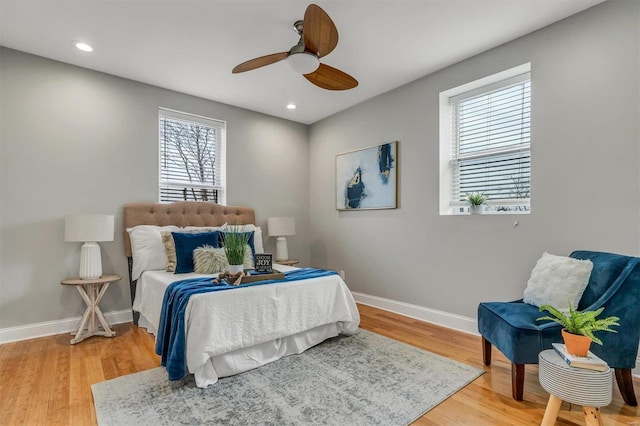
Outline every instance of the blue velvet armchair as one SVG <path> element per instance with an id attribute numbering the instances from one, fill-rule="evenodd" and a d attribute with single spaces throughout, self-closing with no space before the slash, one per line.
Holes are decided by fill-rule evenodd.
<path id="1" fill-rule="evenodd" d="M 599 332 L 598 336 L 603 341 L 603 345 L 591 344 L 591 351 L 606 361 L 615 371 L 615 377 L 624 400 L 628 405 L 637 406 L 633 385 L 631 370 L 635 367 L 640 339 L 640 258 L 602 252 L 584 251 L 575 251 L 569 256 L 578 259 L 589 259 L 594 263 L 588 285 L 578 305 L 579 310 L 593 310 L 605 306 L 604 316 L 618 316 L 620 325 L 616 329 L 618 333 Z M 553 342 L 562 342 L 560 326 L 553 322 L 535 321 L 542 315 L 536 307 L 525 303 L 522 299 L 511 302 L 481 302 L 478 308 L 478 330 L 482 336 L 484 365 L 491 365 L 491 351 L 492 345 L 499 349 L 512 363 L 512 395 L 515 400 L 523 400 L 524 364 L 538 364 L 538 352 L 552 348 Z"/>

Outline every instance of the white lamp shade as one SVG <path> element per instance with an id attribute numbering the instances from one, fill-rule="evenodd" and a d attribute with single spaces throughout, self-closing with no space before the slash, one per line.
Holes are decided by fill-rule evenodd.
<path id="1" fill-rule="evenodd" d="M 295 235 L 295 222 L 294 218 L 288 217 L 273 217 L 268 219 L 268 232 L 269 236 L 286 236 Z"/>
<path id="2" fill-rule="evenodd" d="M 88 214 L 79 214 L 77 215 L 70 215 L 65 217 L 65 241 L 72 242 L 85 242 L 81 249 L 79 275 L 81 279 L 97 279 L 102 275 L 101 256 L 101 251 L 97 242 L 102 241 L 114 241 L 114 216 L 110 215 Z"/>
<path id="3" fill-rule="evenodd" d="M 88 214 L 79 214 L 77 215 L 70 215 L 65 217 L 65 241 L 72 242 L 89 242 L 110 241 L 114 241 L 114 216 L 110 215 Z"/>

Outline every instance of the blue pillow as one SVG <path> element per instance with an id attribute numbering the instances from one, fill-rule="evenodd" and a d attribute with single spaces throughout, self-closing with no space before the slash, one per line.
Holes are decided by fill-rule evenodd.
<path id="1" fill-rule="evenodd" d="M 171 232 L 174 240 L 176 255 L 176 263 L 175 274 L 194 272 L 193 251 L 197 248 L 206 245 L 211 246 L 215 248 L 219 248 L 219 231 L 212 231 L 214 232 L 192 233 L 187 233 Z"/>
<path id="2" fill-rule="evenodd" d="M 243 232 L 244 237 L 249 236 L 247 243 L 250 247 L 255 260 L 254 232 L 255 231 L 249 231 L 247 232 Z M 223 232 L 220 232 L 219 239 L 220 248 L 225 246 L 225 234 L 230 233 L 232 232 Z"/>

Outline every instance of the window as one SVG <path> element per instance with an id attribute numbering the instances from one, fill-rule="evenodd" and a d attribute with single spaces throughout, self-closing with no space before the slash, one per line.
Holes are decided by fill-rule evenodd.
<path id="1" fill-rule="evenodd" d="M 225 123 L 220 121 L 207 118 L 164 109 L 159 109 L 160 174 L 159 179 L 159 202 L 190 201 L 207 201 L 225 204 L 226 199 L 225 188 L 224 156 L 225 140 Z"/>
<path id="2" fill-rule="evenodd" d="M 441 180 L 440 214 L 459 214 L 468 212 L 467 195 L 473 193 L 483 193 L 488 199 L 487 211 L 494 213 L 528 213 L 530 209 L 531 160 L 530 139 L 531 105 L 529 64 L 441 93 Z M 442 131 L 443 124 L 447 127 L 447 131 Z"/>

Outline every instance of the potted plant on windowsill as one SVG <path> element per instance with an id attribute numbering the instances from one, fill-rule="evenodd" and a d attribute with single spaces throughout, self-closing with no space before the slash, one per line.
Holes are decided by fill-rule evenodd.
<path id="1" fill-rule="evenodd" d="M 602 341 L 593 334 L 597 331 L 618 332 L 609 327 L 621 325 L 618 322 L 620 318 L 615 316 L 599 319 L 595 319 L 603 312 L 604 306 L 594 311 L 580 311 L 574 310 L 571 304 L 569 304 L 569 313 L 565 313 L 550 305 L 543 305 L 539 307 L 539 312 L 547 311 L 553 316 L 543 316 L 536 320 L 551 320 L 563 326 L 562 335 L 568 353 L 578 356 L 587 356 L 591 342 L 602 345 Z"/>
<path id="2" fill-rule="evenodd" d="M 250 232 L 245 232 L 245 228 L 241 226 L 232 226 L 227 226 L 223 232 L 224 248 L 229 265 L 229 273 L 232 275 L 236 275 L 244 271 L 244 263 L 246 247 L 250 238 Z"/>
<path id="3" fill-rule="evenodd" d="M 469 210 L 470 214 L 483 214 L 485 205 L 488 198 L 484 193 L 478 192 L 467 194 L 467 198 L 466 201 L 470 204 Z"/>

